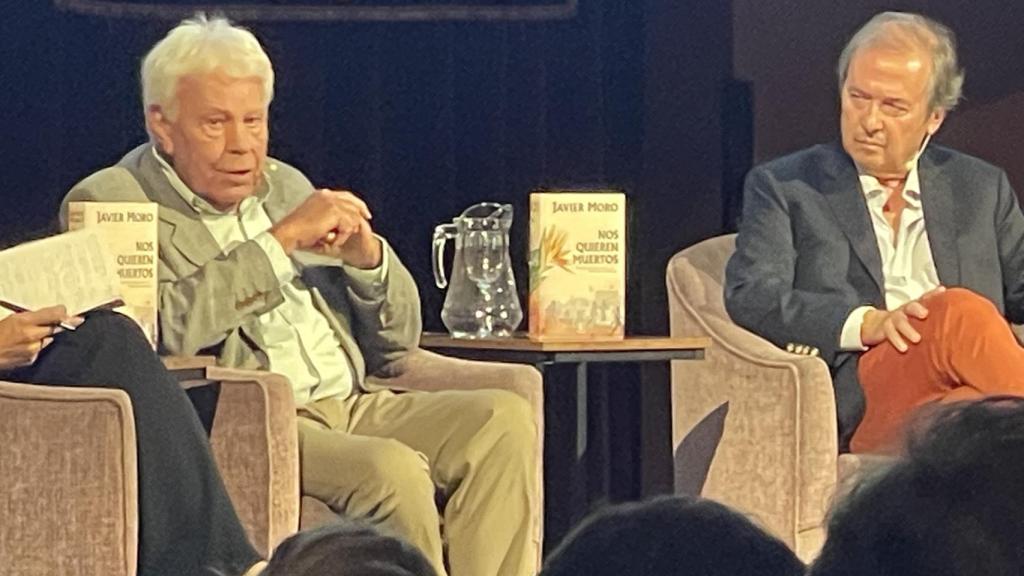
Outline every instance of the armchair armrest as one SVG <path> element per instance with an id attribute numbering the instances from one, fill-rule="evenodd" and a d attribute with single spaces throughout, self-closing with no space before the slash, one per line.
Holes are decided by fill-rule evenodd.
<path id="1" fill-rule="evenodd" d="M 0 382 L 0 517 L 0 555 L 3 573 L 38 574 L 96 573 L 120 576 L 134 576 L 136 569 L 138 523 L 136 441 L 133 414 L 128 394 L 120 390 L 94 388 L 56 387 Z"/>
<path id="2" fill-rule="evenodd" d="M 732 323 L 719 303 L 721 286 L 715 287 L 717 300 L 701 306 L 695 294 L 708 283 L 691 268 L 677 264 L 667 277 L 671 331 L 673 336 L 707 336 L 714 344 L 706 350 L 704 363 L 673 362 L 673 446 L 678 447 L 713 412 L 726 405 L 727 414 L 702 493 L 756 516 L 762 524 L 806 559 L 817 551 L 824 536 L 822 523 L 837 481 L 838 439 L 834 393 L 827 365 L 820 358 L 787 352 L 766 340 Z"/>
<path id="3" fill-rule="evenodd" d="M 464 360 L 445 356 L 421 349 L 418 349 L 386 365 L 376 374 L 368 378 L 369 384 L 395 390 L 424 391 L 490 389 L 500 389 L 513 392 L 529 401 L 532 407 L 539 413 L 543 414 L 543 396 L 542 377 L 536 369 L 528 365 Z"/>
<path id="4" fill-rule="evenodd" d="M 208 366 L 205 370 L 206 383 L 220 383 L 220 393 L 211 436 L 211 446 L 232 502 L 256 549 L 266 558 L 281 540 L 299 529 L 299 462 L 294 400 L 291 385 L 285 377 L 271 373 Z"/>
<path id="5" fill-rule="evenodd" d="M 166 368 L 181 384 L 185 388 L 190 388 L 194 386 L 209 384 L 205 381 L 206 369 L 216 365 L 216 357 L 212 356 L 161 356 L 161 360 Z"/>

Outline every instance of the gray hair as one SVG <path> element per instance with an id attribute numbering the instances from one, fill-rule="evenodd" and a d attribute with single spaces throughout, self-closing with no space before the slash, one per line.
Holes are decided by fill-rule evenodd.
<path id="1" fill-rule="evenodd" d="M 155 45 L 145 57 L 141 67 L 141 76 L 144 111 L 148 111 L 152 106 L 159 106 L 166 115 L 173 118 L 176 112 L 177 86 L 182 77 L 191 74 L 203 74 L 221 70 L 230 76 L 238 78 L 256 77 L 262 80 L 267 107 L 273 98 L 274 72 L 269 58 L 254 35 L 246 29 L 235 26 L 224 17 L 217 16 L 209 17 L 199 12 L 194 18 L 184 20 Z"/>
<path id="2" fill-rule="evenodd" d="M 958 65 L 955 35 L 949 28 L 933 20 L 917 14 L 897 12 L 883 12 L 873 17 L 856 32 L 843 49 L 839 59 L 837 69 L 840 92 L 845 84 L 851 59 L 861 48 L 889 43 L 904 43 L 908 41 L 927 50 L 931 55 L 932 71 L 930 82 L 930 106 L 932 110 L 940 109 L 950 111 L 955 107 L 961 98 L 964 72 Z M 894 32 L 904 33 L 902 38 L 894 37 Z"/>

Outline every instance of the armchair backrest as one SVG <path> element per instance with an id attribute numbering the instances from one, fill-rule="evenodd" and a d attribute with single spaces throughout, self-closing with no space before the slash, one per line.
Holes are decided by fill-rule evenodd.
<path id="1" fill-rule="evenodd" d="M 677 253 L 669 262 L 667 278 L 669 292 L 668 296 L 670 308 L 674 308 L 684 303 L 692 308 L 702 317 L 712 317 L 728 322 L 729 318 L 724 306 L 724 297 L 723 293 L 725 266 L 735 249 L 735 233 L 711 238 L 698 243 Z"/>

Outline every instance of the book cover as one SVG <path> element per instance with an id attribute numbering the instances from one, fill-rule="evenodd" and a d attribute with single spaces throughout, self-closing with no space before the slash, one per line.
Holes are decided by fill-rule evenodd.
<path id="1" fill-rule="evenodd" d="M 600 340 L 621 340 L 625 335 L 626 201 L 624 193 L 608 191 L 578 192 L 543 191 L 530 194 L 529 338 L 539 341 Z"/>
<path id="2" fill-rule="evenodd" d="M 68 229 L 95 228 L 112 257 L 121 288 L 121 295 L 126 305 L 114 309 L 136 320 L 155 349 L 157 341 L 157 281 L 158 254 L 157 249 L 158 205 L 154 203 L 98 202 L 70 202 L 68 209 Z"/>

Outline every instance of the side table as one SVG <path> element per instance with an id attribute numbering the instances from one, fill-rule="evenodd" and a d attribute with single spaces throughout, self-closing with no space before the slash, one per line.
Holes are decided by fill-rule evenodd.
<path id="1" fill-rule="evenodd" d="M 427 332 L 421 338 L 421 347 L 452 356 L 475 360 L 523 363 L 535 366 L 543 374 L 545 403 L 545 552 L 551 551 L 595 503 L 596 498 L 588 486 L 597 483 L 607 484 L 610 462 L 602 462 L 591 450 L 591 431 L 599 424 L 607 427 L 607 423 L 592 423 L 588 413 L 589 367 L 593 364 L 628 363 L 680 360 L 701 360 L 711 341 L 707 338 L 676 338 L 652 336 L 631 336 L 619 341 L 534 342 L 519 334 L 511 338 L 455 339 L 447 334 Z M 639 439 L 642 422 L 634 416 L 628 424 Z M 671 446 L 665 445 L 665 457 L 671 459 Z"/>

